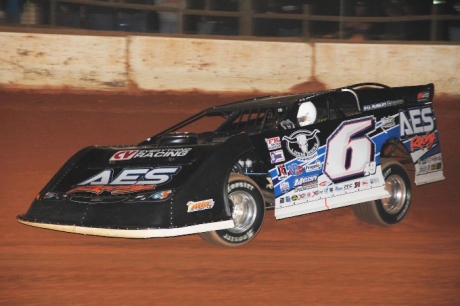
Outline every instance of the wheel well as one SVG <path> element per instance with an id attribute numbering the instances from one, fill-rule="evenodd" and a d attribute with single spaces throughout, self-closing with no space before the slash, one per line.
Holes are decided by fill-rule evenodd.
<path id="1" fill-rule="evenodd" d="M 414 173 L 415 169 L 413 161 L 411 156 L 409 152 L 400 139 L 392 137 L 385 142 L 382 146 L 380 153 L 380 159 L 389 159 L 394 160 L 402 164 L 406 170 L 410 173 Z"/>
<path id="2" fill-rule="evenodd" d="M 259 156 L 253 151 L 250 151 L 243 154 L 238 158 L 236 162 L 232 168 L 232 172 L 234 172 L 250 177 L 259 187 L 264 197 L 266 208 L 269 209 L 274 208 L 274 200 L 273 185 L 267 168 L 265 164 Z"/>

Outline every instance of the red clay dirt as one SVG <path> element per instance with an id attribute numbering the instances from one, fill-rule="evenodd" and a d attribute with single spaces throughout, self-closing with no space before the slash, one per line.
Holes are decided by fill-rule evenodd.
<path id="1" fill-rule="evenodd" d="M 67 159 L 80 149 L 88 145 L 135 144 L 204 107 L 232 101 L 249 96 L 245 94 L 158 93 L 133 95 L 111 94 L 49 94 L 0 92 L 1 170 L 0 187 L 0 305 L 460 305 L 460 211 L 458 185 L 460 179 L 459 136 L 460 99 L 434 98 L 443 153 L 445 181 L 413 188 L 413 199 L 410 211 L 401 224 L 387 228 L 369 225 L 358 220 L 349 207 L 278 221 L 274 220 L 273 211 L 268 211 L 263 228 L 255 240 L 241 248 L 227 249 L 208 244 L 197 235 L 170 238 L 135 240 L 86 236 L 52 231 L 25 226 L 16 222 L 16 215 L 26 212 L 33 198 Z"/>

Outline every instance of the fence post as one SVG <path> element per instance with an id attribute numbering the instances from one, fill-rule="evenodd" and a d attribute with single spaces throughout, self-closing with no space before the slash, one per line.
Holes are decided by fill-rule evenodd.
<path id="1" fill-rule="evenodd" d="M 344 37 L 344 27 L 345 27 L 343 19 L 345 12 L 345 5 L 344 0 L 341 0 L 340 3 L 340 10 L 339 27 L 339 38 L 341 41 Z"/>
<path id="2" fill-rule="evenodd" d="M 303 12 L 304 18 L 302 21 L 302 36 L 307 40 L 311 39 L 310 38 L 310 22 L 309 18 L 310 14 L 310 5 L 306 4 L 307 5 L 303 5 Z"/>
<path id="3" fill-rule="evenodd" d="M 430 41 L 435 41 L 437 40 L 438 28 L 438 20 L 437 16 L 439 13 L 438 5 L 434 4 L 432 4 L 431 13 L 430 32 Z"/>
<path id="4" fill-rule="evenodd" d="M 49 10 L 50 8 L 50 16 L 49 14 L 50 21 L 50 25 L 52 26 L 56 26 L 56 7 L 57 5 L 56 0 L 51 0 Z"/>
<path id="5" fill-rule="evenodd" d="M 178 32 L 179 34 L 183 34 L 184 32 L 184 17 L 183 10 L 186 9 L 186 0 L 183 0 L 178 2 Z"/>
<path id="6" fill-rule="evenodd" d="M 238 7 L 240 15 L 239 20 L 239 35 L 246 36 L 251 36 L 252 34 L 252 1 L 243 0 L 239 0 L 239 4 Z"/>

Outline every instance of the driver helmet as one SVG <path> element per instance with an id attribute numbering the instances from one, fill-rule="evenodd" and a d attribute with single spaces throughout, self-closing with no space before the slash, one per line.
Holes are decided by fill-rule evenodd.
<path id="1" fill-rule="evenodd" d="M 299 125 L 303 127 L 304 126 L 312 124 L 316 121 L 317 112 L 316 108 L 312 102 L 306 102 L 302 104 L 301 104 L 298 111 L 297 118 Z"/>

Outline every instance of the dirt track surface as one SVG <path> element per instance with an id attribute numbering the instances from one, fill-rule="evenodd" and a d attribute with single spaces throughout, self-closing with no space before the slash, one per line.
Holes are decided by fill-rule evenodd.
<path id="1" fill-rule="evenodd" d="M 242 248 L 226 249 L 208 244 L 197 235 L 159 239 L 133 240 L 76 235 L 29 227 L 18 223 L 15 215 L 25 213 L 35 196 L 66 160 L 78 150 L 88 145 L 135 144 L 206 106 L 228 102 L 244 97 L 193 94 L 119 95 L 41 95 L 0 92 L 0 147 L 2 151 L 0 185 L 0 305 L 460 305 L 460 208 L 458 186 L 460 180 L 459 137 L 460 100 L 434 99 L 443 156 L 445 181 L 413 188 L 413 199 L 410 211 L 401 224 L 386 228 L 369 225 L 358 220 L 349 207 L 278 221 L 274 219 L 272 211 L 267 212 L 265 224 L 257 238 Z"/>

